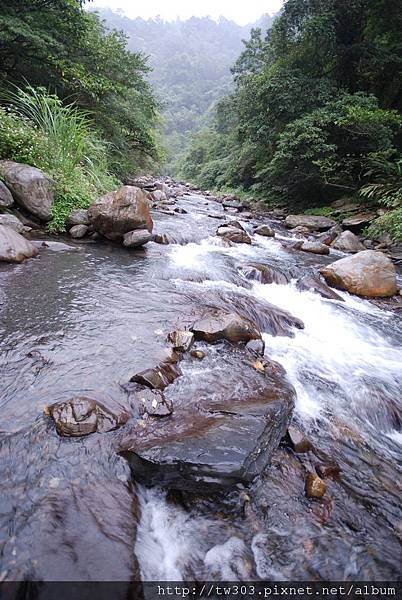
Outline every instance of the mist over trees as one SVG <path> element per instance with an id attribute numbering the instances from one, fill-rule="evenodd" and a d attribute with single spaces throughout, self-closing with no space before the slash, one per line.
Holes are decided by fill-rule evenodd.
<path id="1" fill-rule="evenodd" d="M 177 171 L 181 161 L 181 155 L 189 142 L 191 134 L 210 121 L 213 108 L 218 100 L 231 89 L 232 81 L 230 70 L 243 48 L 242 39 L 248 39 L 252 25 L 240 26 L 234 22 L 221 17 L 218 22 L 208 17 L 193 17 L 185 21 L 178 19 L 170 23 L 159 18 L 145 20 L 141 18 L 131 19 L 118 12 L 107 9 L 95 9 L 100 18 L 104 20 L 107 27 L 124 31 L 128 38 L 128 47 L 135 52 L 141 51 L 148 58 L 148 62 L 152 70 L 149 74 L 149 80 L 163 105 L 163 142 L 167 155 L 167 170 L 173 173 Z M 266 14 L 254 26 L 270 27 L 272 19 Z"/>

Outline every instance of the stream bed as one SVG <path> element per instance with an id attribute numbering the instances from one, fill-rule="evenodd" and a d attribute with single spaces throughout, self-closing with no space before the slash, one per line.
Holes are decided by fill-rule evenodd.
<path id="1" fill-rule="evenodd" d="M 280 243 L 290 235 L 275 221 L 276 238 L 253 237 L 253 244 L 224 245 L 215 235 L 222 206 L 205 197 L 188 195 L 177 201 L 187 214 L 153 213 L 156 232 L 170 235 L 170 245 L 148 244 L 144 250 L 130 252 L 111 243 L 86 242 L 69 251 L 41 250 L 40 257 L 17 266 L 0 266 L 0 465 L 1 487 L 0 514 L 1 580 L 91 581 L 268 580 L 399 580 L 402 561 L 401 461 L 402 387 L 402 340 L 401 313 L 339 291 L 343 301 L 325 299 L 312 291 L 299 291 L 293 279 L 343 255 L 335 251 L 327 258 L 289 250 Z M 126 385 L 131 376 L 161 361 L 168 331 L 188 326 L 201 306 L 227 307 L 258 318 L 263 329 L 262 311 L 269 302 L 304 322 L 304 329 L 293 328 L 291 335 L 274 335 L 263 328 L 266 358 L 281 364 L 297 394 L 292 420 L 306 435 L 317 451 L 297 455 L 283 442 L 275 452 L 270 466 L 248 486 L 235 487 L 228 492 L 199 495 L 135 483 L 128 464 L 120 451 L 136 430 L 130 421 L 117 431 L 74 439 L 62 439 L 43 412 L 45 406 L 79 394 L 130 407 L 130 393 Z M 231 393 L 232 379 L 237 377 L 242 390 L 246 384 L 236 372 L 236 359 L 209 344 L 204 361 L 184 361 L 182 388 L 177 388 L 179 406 L 202 392 L 201 363 L 209 372 L 208 386 L 213 397 Z M 339 476 L 325 480 L 329 489 L 321 501 L 306 498 L 304 490 L 306 474 L 328 459 L 339 466 Z M 245 278 L 244 266 L 251 262 L 266 263 L 290 275 L 288 284 L 265 284 Z M 252 233 L 249 221 L 241 223 Z"/>

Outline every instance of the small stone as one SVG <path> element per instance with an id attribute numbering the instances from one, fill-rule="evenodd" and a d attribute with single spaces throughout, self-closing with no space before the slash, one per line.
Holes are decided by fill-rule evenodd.
<path id="1" fill-rule="evenodd" d="M 323 255 L 327 255 L 330 253 L 330 249 L 327 245 L 320 242 L 310 241 L 304 241 L 300 249 L 305 252 L 309 252 L 311 253 Z"/>
<path id="2" fill-rule="evenodd" d="M 168 334 L 168 341 L 173 344 L 174 349 L 180 352 L 187 352 L 191 347 L 194 341 L 194 335 L 192 332 L 183 330 L 184 331 L 174 331 Z"/>
<path id="3" fill-rule="evenodd" d="M 287 432 L 287 440 L 292 449 L 297 453 L 306 453 L 312 450 L 313 446 L 311 443 L 301 430 L 294 425 L 290 425 Z"/>
<path id="4" fill-rule="evenodd" d="M 187 212 L 184 208 L 180 207 L 177 207 L 173 209 L 175 213 L 180 214 L 187 214 Z"/>
<path id="5" fill-rule="evenodd" d="M 203 360 L 205 358 L 206 354 L 206 353 L 200 350 L 192 350 L 190 353 L 191 356 L 199 360 Z"/>
<path id="6" fill-rule="evenodd" d="M 80 224 L 73 226 L 69 231 L 70 236 L 75 239 L 80 239 L 82 238 L 87 234 L 88 230 L 88 226 L 87 226 L 83 224 Z"/>
<path id="7" fill-rule="evenodd" d="M 74 209 L 70 214 L 69 218 L 68 219 L 68 224 L 71 228 L 72 227 L 76 225 L 89 225 L 90 220 L 89 222 L 88 210 L 84 209 Z"/>
<path id="8" fill-rule="evenodd" d="M 172 414 L 173 410 L 172 402 L 166 398 L 162 392 L 155 390 L 145 389 L 137 394 L 137 398 L 139 405 L 139 409 L 141 414 L 147 413 L 150 416 L 164 417 Z"/>
<path id="9" fill-rule="evenodd" d="M 256 340 L 251 340 L 246 344 L 246 348 L 251 352 L 255 354 L 263 356 L 265 351 L 265 342 L 261 339 L 254 339 Z"/>
<path id="10" fill-rule="evenodd" d="M 321 499 L 326 492 L 327 487 L 324 481 L 314 473 L 309 473 L 306 478 L 305 491 L 307 497 L 312 498 Z"/>
<path id="11" fill-rule="evenodd" d="M 261 236 L 270 237 L 274 237 L 275 235 L 275 231 L 270 227 L 266 225 L 262 225 L 262 226 L 257 227 L 254 232 L 256 234 Z"/>
<path id="12" fill-rule="evenodd" d="M 182 374 L 178 366 L 172 363 L 163 363 L 156 367 L 146 370 L 133 376 L 129 381 L 141 384 L 153 389 L 163 390 L 177 378 Z"/>

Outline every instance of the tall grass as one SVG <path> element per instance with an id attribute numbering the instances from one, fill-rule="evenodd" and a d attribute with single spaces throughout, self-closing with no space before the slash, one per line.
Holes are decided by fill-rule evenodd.
<path id="1" fill-rule="evenodd" d="M 95 129 L 90 114 L 80 109 L 72 102 L 65 104 L 55 95 L 48 93 L 45 89 L 28 86 L 24 89 L 16 87 L 11 90 L 1 92 L 2 101 L 5 102 L 23 127 L 31 126 L 39 133 L 42 141 L 40 152 L 33 152 L 33 163 L 53 177 L 56 182 L 56 198 L 53 208 L 50 229 L 62 230 L 71 211 L 75 208 L 86 208 L 96 196 L 112 189 L 119 184 L 108 172 L 109 146 L 100 138 Z M 13 155 L 5 158 L 14 159 Z"/>

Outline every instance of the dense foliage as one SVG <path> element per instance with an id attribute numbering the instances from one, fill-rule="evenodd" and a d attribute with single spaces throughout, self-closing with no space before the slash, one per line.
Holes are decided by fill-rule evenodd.
<path id="1" fill-rule="evenodd" d="M 107 9 L 97 11 L 99 16 L 105 20 L 107 26 L 125 31 L 130 49 L 143 52 L 148 57 L 152 68 L 149 78 L 164 106 L 164 143 L 167 154 L 167 170 L 174 172 L 180 160 L 181 153 L 187 145 L 192 133 L 208 122 L 210 113 L 214 105 L 230 88 L 231 81 L 230 68 L 241 51 L 243 38 L 248 38 L 250 26 L 241 26 L 224 18 L 217 22 L 208 17 L 200 18 L 193 17 L 185 21 L 179 20 L 168 22 L 159 18 L 146 20 L 139 18 L 133 19 Z M 271 20 L 269 16 L 263 16 L 260 23 L 268 26 Z"/>
<path id="2" fill-rule="evenodd" d="M 110 176 L 123 177 L 128 173 L 139 172 L 159 157 L 154 132 L 158 117 L 158 105 L 146 76 L 149 70 L 145 56 L 128 50 L 126 37 L 120 32 L 106 30 L 97 16 L 83 10 L 80 0 L 2 0 L 0 10 L 0 60 L 2 67 L 0 74 L 1 104 L 19 107 L 12 113 L 1 112 L 0 158 L 22 160 L 44 168 L 59 178 L 66 206 L 85 204 L 89 201 L 95 183 L 96 190 L 103 187 L 98 183 L 110 181 Z M 70 148 L 63 144 L 79 122 L 82 126 L 79 139 L 85 147 L 73 152 L 75 164 L 71 170 Z M 58 119 L 58 126 L 52 134 L 47 128 L 44 120 L 36 121 L 41 110 L 50 118 Z M 35 105 L 33 112 L 21 111 L 21 96 L 23 87 L 29 91 L 24 101 L 31 100 Z M 83 183 L 83 175 L 96 171 L 96 178 Z M 36 147 L 24 144 L 23 139 L 35 141 Z M 13 134 L 10 118 L 14 120 L 15 130 Z M 59 227 L 63 220 L 59 218 L 56 223 Z M 97 167 L 88 169 L 90 162 Z"/>
<path id="3" fill-rule="evenodd" d="M 285 203 L 298 208 L 325 205 L 342 196 L 386 202 L 387 171 L 395 173 L 392 165 L 400 164 L 402 109 L 400 86 L 402 71 L 402 15 L 398 0 L 287 0 L 280 15 L 265 36 L 260 29 L 255 29 L 233 68 L 235 90 L 217 105 L 213 126 L 196 134 L 183 166 L 182 175 L 208 187 L 250 190 L 269 201 Z M 382 198 L 369 187 L 376 179 L 374 163 L 388 165 L 382 173 Z M 401 200 L 393 193 L 392 207 L 397 210 Z M 400 211 L 384 220 L 400 219 Z"/>

